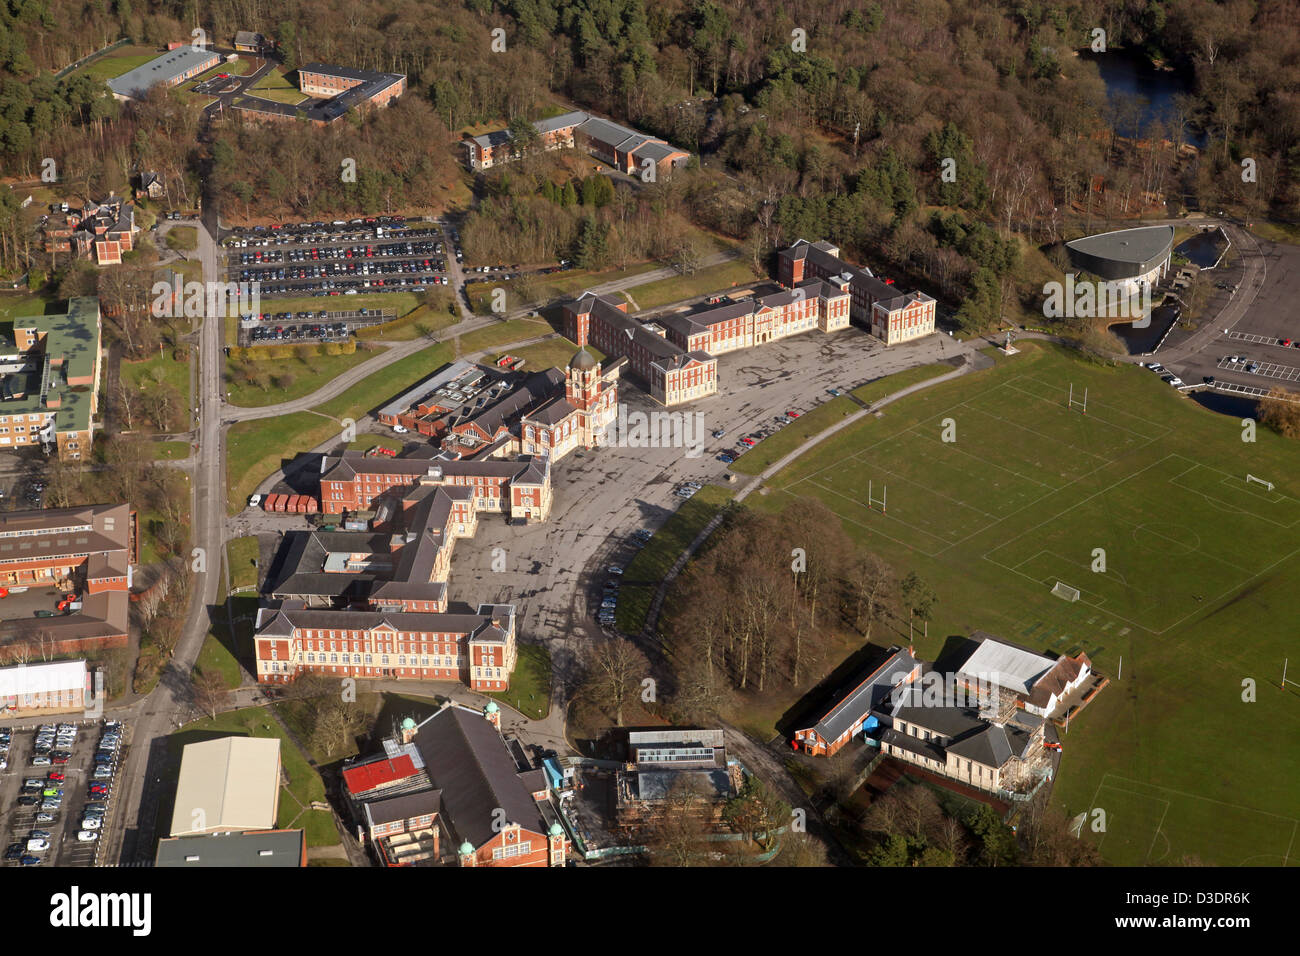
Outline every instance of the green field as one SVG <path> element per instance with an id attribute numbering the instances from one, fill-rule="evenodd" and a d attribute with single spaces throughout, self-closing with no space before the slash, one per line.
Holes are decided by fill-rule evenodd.
<path id="1" fill-rule="evenodd" d="M 367 377 L 337 397 L 311 411 L 240 423 L 228 432 L 227 481 L 228 513 L 235 514 L 242 510 L 253 490 L 286 459 L 301 451 L 307 451 L 339 435 L 342 418 L 357 419 L 435 371 L 454 358 L 450 346 L 438 343 L 406 357 Z"/>
<path id="2" fill-rule="evenodd" d="M 505 347 L 513 342 L 524 341 L 550 335 L 554 330 L 543 320 L 515 319 L 481 328 L 456 338 L 460 354 L 468 355 L 475 352 Z"/>
<path id="3" fill-rule="evenodd" d="M 1279 688 L 1296 616 L 1290 609 L 1300 585 L 1300 477 L 1295 446 L 1261 429 L 1256 443 L 1243 442 L 1241 421 L 1208 412 L 1135 366 L 1112 368 L 1078 362 L 1062 351 L 1033 344 L 990 369 L 924 390 L 825 441 L 773 478 L 770 493 L 749 499 L 759 508 L 778 509 L 797 495 L 819 498 L 841 518 L 848 533 L 889 560 L 901 574 L 914 569 L 940 596 L 926 639 L 917 634 L 918 651 L 932 661 L 949 635 L 967 635 L 976 627 L 1051 654 L 1084 651 L 1112 682 L 1071 725 L 1054 794 L 1067 814 L 1105 809 L 1109 828 L 1097 838 L 1106 859 L 1117 864 L 1170 864 L 1189 856 L 1217 865 L 1276 865 L 1295 860 L 1300 798 L 1300 756 L 1282 743 L 1300 731 L 1300 692 Z M 1087 413 L 1066 408 L 1069 385 L 1089 389 Z M 1081 591 L 1073 604 L 1050 593 L 1058 580 Z M 1242 680 L 1258 682 L 1258 703 L 1242 703 Z M 1245 481 L 1247 471 L 1276 483 L 1273 491 Z M 887 512 L 867 506 L 868 481 L 876 501 L 887 496 Z"/>
<path id="4" fill-rule="evenodd" d="M 250 92 L 253 96 L 291 105 L 296 105 L 308 98 L 288 79 L 283 71 L 278 68 L 269 72 L 256 83 Z"/>
<path id="5" fill-rule="evenodd" d="M 561 337 L 557 337 L 544 342 L 511 350 L 487 357 L 494 362 L 507 354 L 525 360 L 525 370 L 542 370 L 553 367 L 563 369 L 578 350 L 578 346 L 569 340 Z M 586 348 L 597 360 L 603 362 L 607 356 L 590 345 Z"/>
<path id="6" fill-rule="evenodd" d="M 713 292 L 726 290 L 739 286 L 747 286 L 758 281 L 748 260 L 739 258 L 699 270 L 692 275 L 678 275 L 633 288 L 627 293 L 634 300 L 636 311 L 658 308 L 676 302 Z"/>
<path id="7" fill-rule="evenodd" d="M 518 646 L 518 656 L 515 668 L 511 675 L 510 689 L 504 692 L 488 693 L 487 696 L 492 697 L 518 710 L 531 719 L 543 719 L 549 711 L 551 679 L 551 662 L 550 655 L 546 648 L 540 645 L 521 642 Z"/>
<path id="8" fill-rule="evenodd" d="M 283 358 L 238 358 L 230 357 L 226 359 L 226 384 L 231 405 L 246 407 L 261 407 L 298 399 L 317 391 L 343 372 L 374 357 L 377 353 L 360 348 L 351 354 L 329 355 L 321 354 Z M 240 371 L 245 368 L 257 375 L 257 383 L 241 379 Z"/>
<path id="9" fill-rule="evenodd" d="M 102 56 L 64 78 L 66 82 L 77 76 L 86 75 L 96 81 L 106 81 L 117 77 L 162 55 L 162 51 L 154 47 L 128 45 L 121 48 L 114 55 Z"/>
<path id="10" fill-rule="evenodd" d="M 170 229 L 165 236 L 165 242 L 169 249 L 185 251 L 194 251 L 197 247 L 197 228 L 188 226 L 178 226 Z"/>

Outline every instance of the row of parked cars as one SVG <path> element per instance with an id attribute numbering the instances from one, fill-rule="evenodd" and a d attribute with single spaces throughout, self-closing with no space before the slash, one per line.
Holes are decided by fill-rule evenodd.
<path id="1" fill-rule="evenodd" d="M 749 449 L 778 429 L 783 427 L 801 416 L 801 413 L 793 410 L 787 410 L 784 414 L 775 416 L 774 421 L 771 425 L 762 427 L 738 440 L 738 446 L 733 450 L 727 450 L 716 455 L 717 459 L 725 464 L 729 464 L 735 461 Z M 720 438 L 725 435 L 725 431 L 720 429 L 713 432 L 713 438 Z"/>
<path id="2" fill-rule="evenodd" d="M 63 767 L 69 762 L 78 734 L 76 724 L 44 724 L 37 728 L 31 762 L 33 767 L 50 766 L 44 779 L 35 776 L 24 779 L 16 804 L 35 808 L 34 824 L 25 841 L 12 843 L 6 848 L 5 859 L 27 865 L 36 865 L 42 862 L 42 854 L 51 848 L 52 832 L 44 827 L 58 822 L 66 792 L 67 772 Z M 89 843 L 97 840 L 106 810 L 105 804 L 116 768 L 117 756 L 121 743 L 121 724 L 115 721 L 107 721 L 89 772 L 88 797 L 77 834 L 77 842 Z M 10 731 L 0 731 L 7 752 L 10 741 Z"/>
<path id="3" fill-rule="evenodd" d="M 608 574 L 603 590 L 601 605 L 597 613 L 597 619 L 602 626 L 611 627 L 615 624 L 618 598 L 622 576 L 625 570 L 620 566 L 612 565 L 607 568 Z"/>
<path id="4" fill-rule="evenodd" d="M 252 329 L 249 336 L 251 341 L 280 341 L 312 338 L 321 340 L 342 339 L 346 338 L 348 334 L 345 323 L 336 323 L 331 326 L 316 324 L 268 327 L 259 326 Z"/>

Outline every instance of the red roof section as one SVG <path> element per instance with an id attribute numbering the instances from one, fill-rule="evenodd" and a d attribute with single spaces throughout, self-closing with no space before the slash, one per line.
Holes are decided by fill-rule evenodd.
<path id="1" fill-rule="evenodd" d="M 382 759 L 344 770 L 343 774 L 348 791 L 355 795 L 413 776 L 417 771 L 410 756 L 404 754 L 394 759 Z"/>

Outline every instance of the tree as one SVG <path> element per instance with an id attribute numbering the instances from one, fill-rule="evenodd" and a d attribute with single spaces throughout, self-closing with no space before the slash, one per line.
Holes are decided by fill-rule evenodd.
<path id="1" fill-rule="evenodd" d="M 1284 437 L 1291 438 L 1300 438 L 1300 404 L 1294 401 L 1290 393 L 1280 387 L 1275 387 L 1259 402 L 1259 421 Z"/>
<path id="2" fill-rule="evenodd" d="M 540 144 L 540 136 L 537 130 L 525 116 L 519 114 L 509 122 L 507 127 L 512 139 L 513 148 L 518 156 L 525 157 L 532 154 Z"/>
<path id="3" fill-rule="evenodd" d="M 913 571 L 908 574 L 901 585 L 901 596 L 909 615 L 909 641 L 912 635 L 913 618 L 920 618 L 926 625 L 926 632 L 928 637 L 928 624 L 934 605 L 938 599 L 934 591 Z"/>
<path id="4" fill-rule="evenodd" d="M 595 706 L 611 711 L 617 726 L 622 726 L 626 706 L 635 699 L 644 679 L 649 675 L 650 667 L 644 653 L 626 639 L 616 638 L 597 644 L 588 656 L 586 677 L 582 690 Z"/>
<path id="5" fill-rule="evenodd" d="M 661 805 L 657 808 L 650 824 L 647 842 L 651 864 L 657 866 L 683 867 L 699 865 L 703 861 L 702 854 L 708 829 L 703 818 L 708 811 L 708 799 L 700 782 L 683 773 L 673 784 Z"/>
<path id="6" fill-rule="evenodd" d="M 193 678 L 195 702 L 210 718 L 215 719 L 218 713 L 223 710 L 229 696 L 229 692 L 225 685 L 224 679 L 215 671 L 199 671 Z"/>
<path id="7" fill-rule="evenodd" d="M 873 625 L 884 613 L 888 605 L 892 581 L 892 569 L 878 557 L 868 552 L 859 556 L 852 569 L 851 592 L 854 602 L 854 624 L 863 634 L 865 639 L 869 642 Z"/>
<path id="8" fill-rule="evenodd" d="M 750 841 L 755 842 L 765 850 L 770 848 L 777 835 L 773 831 L 777 828 L 789 823 L 791 818 L 791 806 L 780 799 L 772 789 L 758 777 L 750 775 L 746 780 L 741 792 L 735 797 L 728 801 L 723 810 L 723 818 L 733 829 L 745 834 Z"/>

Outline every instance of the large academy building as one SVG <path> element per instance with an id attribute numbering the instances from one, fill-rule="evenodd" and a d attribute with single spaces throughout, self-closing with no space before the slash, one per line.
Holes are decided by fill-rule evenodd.
<path id="1" fill-rule="evenodd" d="M 1125 291 L 1136 292 L 1143 286 L 1154 286 L 1165 276 L 1171 260 L 1174 235 L 1173 226 L 1152 226 L 1121 230 L 1079 238 L 1065 243 L 1070 262 L 1073 267 L 1107 281 L 1121 283 Z"/>
<path id="2" fill-rule="evenodd" d="M 890 345 L 907 342 L 935 332 L 935 299 L 921 291 L 903 292 L 889 281 L 878 278 L 868 269 L 847 263 L 839 257 L 839 248 L 826 241 L 811 243 L 801 239 L 778 254 L 778 279 L 783 286 L 794 288 L 811 279 L 820 279 L 850 294 L 851 317 L 869 328 L 873 335 Z"/>

